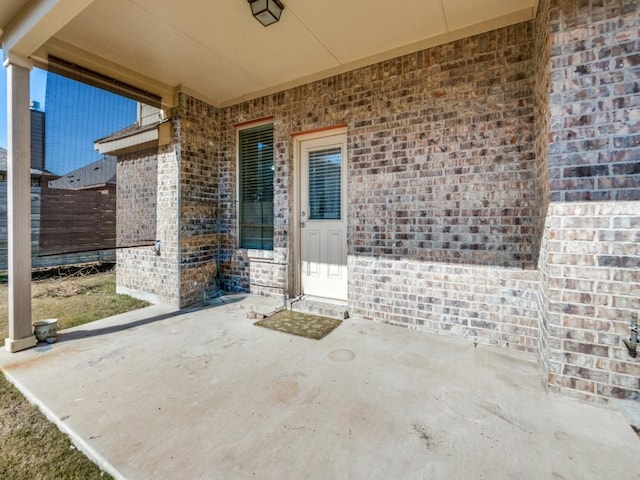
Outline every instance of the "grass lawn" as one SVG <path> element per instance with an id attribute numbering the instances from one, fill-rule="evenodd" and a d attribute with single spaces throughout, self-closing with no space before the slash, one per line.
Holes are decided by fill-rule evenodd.
<path id="1" fill-rule="evenodd" d="M 62 279 L 51 279 L 32 282 L 32 321 L 36 321 L 48 318 L 58 318 L 60 329 L 68 328 L 146 306 L 149 303 L 124 295 L 116 295 L 115 290 L 115 274 L 110 272 L 94 274 L 81 277 L 69 277 Z M 0 288 L 0 339 L 7 338 L 7 328 L 8 306 L 7 301 L 8 287 L 5 283 Z"/>
<path id="2" fill-rule="evenodd" d="M 0 479 L 24 480 L 49 479 L 111 479 L 74 447 L 69 438 L 55 427 L 8 382 L 4 376 L 0 374 Z M 115 293 L 115 273 L 102 273 L 83 277 L 38 281 L 32 282 L 32 321 L 48 318 L 59 318 L 60 329 L 67 328 L 146 306 L 146 302 Z M 8 310 L 7 301 L 7 285 L 3 283 L 0 287 L 0 340 L 6 339 Z"/>

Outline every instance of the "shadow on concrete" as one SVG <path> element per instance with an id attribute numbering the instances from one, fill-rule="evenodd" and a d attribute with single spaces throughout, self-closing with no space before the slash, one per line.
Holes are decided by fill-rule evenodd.
<path id="1" fill-rule="evenodd" d="M 141 326 L 175 317 L 184 314 L 184 311 L 177 310 L 177 311 L 165 314 L 155 316 L 117 325 L 113 325 L 105 328 L 85 329 L 62 332 L 58 334 L 58 338 L 56 343 L 61 343 L 75 340 L 83 338 L 96 337 L 96 336 L 105 335 L 136 328 Z"/>
<path id="2" fill-rule="evenodd" d="M 218 308 L 227 305 L 239 302 L 246 298 L 248 294 L 231 294 L 229 295 L 223 295 L 215 299 L 193 306 L 183 309 L 133 321 L 117 325 L 102 328 L 86 329 L 68 331 L 64 331 L 58 334 L 57 343 L 67 342 L 84 338 L 96 337 L 102 335 L 106 335 L 132 329 L 160 321 L 195 312 L 204 311 Z"/>

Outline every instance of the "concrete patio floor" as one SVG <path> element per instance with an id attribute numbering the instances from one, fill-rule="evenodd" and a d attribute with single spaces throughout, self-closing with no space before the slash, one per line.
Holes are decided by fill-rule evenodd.
<path id="1" fill-rule="evenodd" d="M 640 479 L 640 442 L 621 414 L 614 411 L 546 395 L 534 357 L 386 325 L 350 319 L 320 342 L 256 327 L 245 315 L 250 310 L 271 311 L 279 305 L 276 301 L 253 296 L 231 296 L 222 304 L 191 311 L 171 312 L 158 305 L 61 332 L 59 342 L 15 354 L 0 352 L 0 369 L 102 467 L 117 478 L 136 479 L 557 479 Z"/>

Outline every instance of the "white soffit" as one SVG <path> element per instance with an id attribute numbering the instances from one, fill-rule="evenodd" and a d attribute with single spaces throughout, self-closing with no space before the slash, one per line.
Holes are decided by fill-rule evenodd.
<path id="1" fill-rule="evenodd" d="M 251 17 L 247 0 L 191 0 L 184 2 L 169 0 L 95 0 L 57 33 L 50 44 L 62 41 L 112 65 L 118 65 L 172 88 L 180 88 L 216 105 L 226 105 L 304 83 L 440 43 L 532 18 L 536 0 L 398 0 L 391 2 L 376 0 L 283 0 L 285 8 L 280 22 L 266 28 Z"/>
<path id="2" fill-rule="evenodd" d="M 172 87 L 183 84 L 206 95 L 215 92 L 214 99 L 228 95 L 237 89 L 248 90 L 259 88 L 263 85 L 242 70 L 240 66 L 224 60 L 216 52 L 191 40 L 188 33 L 176 30 L 171 24 L 165 24 L 150 16 L 136 6 L 125 0 L 97 0 L 56 36 L 68 44 L 75 45 L 93 54 L 142 73 Z"/>
<path id="3" fill-rule="evenodd" d="M 220 60 L 238 67 L 247 75 L 264 86 L 282 82 L 335 66 L 336 62 L 332 55 L 324 48 L 302 23 L 290 15 L 269 28 L 265 28 L 250 16 L 250 7 L 246 0 L 227 0 L 212 2 L 208 0 L 191 0 L 189 8 L 205 12 L 200 15 L 183 15 L 170 9 L 158 9 L 154 0 L 134 0 L 140 15 L 153 24 L 167 26 L 160 32 L 159 42 L 166 43 L 171 36 L 182 37 L 201 50 L 214 53 Z"/>
<path id="4" fill-rule="evenodd" d="M 442 4 L 439 0 L 394 0 L 390 2 L 330 0 L 315 1 L 303 0 L 287 0 L 287 4 L 292 12 L 322 43 L 330 51 L 334 54 L 341 64 L 351 62 L 404 45 L 415 43 L 427 37 L 434 37 L 448 32 Z"/>
<path id="5" fill-rule="evenodd" d="M 507 1 L 501 0 L 444 0 L 443 3 L 448 25 L 450 30 L 457 30 L 477 24 L 489 21 L 494 18 L 522 11 L 530 10 L 533 17 L 534 3 L 530 0 L 511 0 Z"/>
<path id="6" fill-rule="evenodd" d="M 0 28 L 4 28 L 23 6 L 26 2 L 23 0 L 0 0 Z"/>

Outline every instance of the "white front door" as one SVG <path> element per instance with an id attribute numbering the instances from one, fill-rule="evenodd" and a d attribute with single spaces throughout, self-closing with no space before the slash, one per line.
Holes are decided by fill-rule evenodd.
<path id="1" fill-rule="evenodd" d="M 341 300 L 347 300 L 347 260 L 346 149 L 346 134 L 341 134 L 301 141 L 300 146 L 300 180 L 301 282 L 302 294 Z"/>

